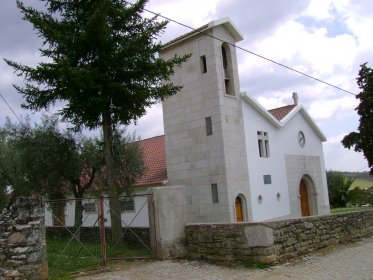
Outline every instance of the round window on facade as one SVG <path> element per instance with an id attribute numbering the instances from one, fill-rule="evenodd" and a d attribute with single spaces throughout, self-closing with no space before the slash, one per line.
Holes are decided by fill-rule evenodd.
<path id="1" fill-rule="evenodd" d="M 281 198 L 281 194 L 278 192 L 276 195 L 277 202 L 278 200 L 279 202 Z"/>
<path id="2" fill-rule="evenodd" d="M 298 141 L 299 145 L 303 148 L 305 145 L 306 140 L 305 137 L 304 133 L 301 131 L 299 131 L 298 134 Z"/>

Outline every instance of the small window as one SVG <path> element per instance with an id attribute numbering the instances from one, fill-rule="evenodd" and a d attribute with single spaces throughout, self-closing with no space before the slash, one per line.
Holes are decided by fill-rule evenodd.
<path id="1" fill-rule="evenodd" d="M 264 184 L 271 184 L 272 183 L 271 180 L 271 175 L 263 175 Z"/>
<path id="2" fill-rule="evenodd" d="M 211 184 L 212 200 L 213 203 L 218 203 L 219 201 L 218 193 L 217 184 L 215 183 L 216 184 Z"/>
<path id="3" fill-rule="evenodd" d="M 206 56 L 202 56 L 200 57 L 201 69 L 201 73 L 207 73 L 207 67 Z"/>
<path id="4" fill-rule="evenodd" d="M 83 206 L 85 212 L 88 213 L 96 213 L 96 203 L 92 202 L 88 203 L 84 203 Z"/>
<path id="5" fill-rule="evenodd" d="M 258 145 L 259 152 L 259 156 L 262 157 L 268 158 L 270 156 L 269 141 L 268 133 L 267 132 L 257 131 Z"/>
<path id="6" fill-rule="evenodd" d="M 205 118 L 206 124 L 206 132 L 207 136 L 212 135 L 212 124 L 211 117 L 207 117 Z"/>
<path id="7" fill-rule="evenodd" d="M 121 198 L 120 201 L 120 211 L 123 212 L 130 212 L 135 211 L 135 207 L 134 200 L 133 198 Z"/>
<path id="8" fill-rule="evenodd" d="M 276 200 L 279 201 L 281 200 L 281 194 L 278 192 L 276 195 Z"/>

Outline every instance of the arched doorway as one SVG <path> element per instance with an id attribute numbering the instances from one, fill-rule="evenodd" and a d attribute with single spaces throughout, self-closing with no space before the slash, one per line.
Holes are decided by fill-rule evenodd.
<path id="1" fill-rule="evenodd" d="M 310 216 L 310 209 L 309 200 L 308 191 L 306 183 L 304 179 L 301 179 L 299 190 L 300 196 L 300 200 L 301 212 L 302 216 Z"/>
<path id="2" fill-rule="evenodd" d="M 244 220 L 243 202 L 241 197 L 239 196 L 237 196 L 235 200 L 235 204 L 236 218 L 236 222 L 243 222 Z"/>

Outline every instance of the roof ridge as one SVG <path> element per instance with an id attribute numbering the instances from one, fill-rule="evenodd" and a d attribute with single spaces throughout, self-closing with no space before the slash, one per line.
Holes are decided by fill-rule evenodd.
<path id="1" fill-rule="evenodd" d="M 164 135 L 160 135 L 149 137 L 150 138 L 140 139 L 140 141 L 149 140 L 155 138 L 163 137 L 166 135 L 162 134 Z"/>
<path id="2" fill-rule="evenodd" d="M 277 107 L 270 109 L 266 110 L 269 111 L 285 108 L 288 107 L 293 107 L 293 108 L 297 105 L 291 104 L 287 104 L 289 105 L 285 105 L 283 106 Z"/>
<path id="3" fill-rule="evenodd" d="M 158 135 L 147 138 L 141 139 L 131 142 L 132 143 L 140 142 L 153 139 L 154 138 L 158 138 L 163 137 L 166 135 L 164 134 L 160 135 Z"/>
<path id="4" fill-rule="evenodd" d="M 183 34 L 169 41 L 162 45 L 162 48 L 164 48 L 183 39 L 188 37 L 202 32 L 202 30 L 207 29 L 209 26 L 209 24 L 205 24 L 197 28 L 195 28 L 191 31 Z"/>

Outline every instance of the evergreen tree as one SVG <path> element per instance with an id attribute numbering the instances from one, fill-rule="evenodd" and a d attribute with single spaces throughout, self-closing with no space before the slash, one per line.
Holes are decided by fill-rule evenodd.
<path id="1" fill-rule="evenodd" d="M 356 110 L 360 117 L 360 123 L 358 128 L 358 132 L 352 132 L 345 136 L 342 143 L 345 147 L 349 149 L 353 147 L 355 151 L 363 153 L 368 162 L 368 165 L 370 169 L 370 175 L 373 175 L 373 69 L 366 66 L 367 62 L 361 66 L 357 80 L 358 87 L 362 90 L 356 97 L 360 102 Z"/>
<path id="2" fill-rule="evenodd" d="M 119 211 L 119 201 L 113 198 L 119 193 L 115 178 L 115 164 L 113 154 L 112 128 L 118 124 L 126 125 L 144 115 L 147 107 L 176 93 L 181 88 L 168 82 L 175 66 L 178 66 L 187 59 L 188 55 L 165 60 L 157 57 L 162 45 L 155 41 L 164 30 L 168 22 L 158 22 L 157 17 L 145 18 L 142 14 L 147 0 L 140 0 L 133 4 L 120 0 L 45 0 L 46 11 L 39 11 L 31 7 L 26 7 L 21 1 L 17 0 L 17 4 L 24 16 L 25 20 L 31 22 L 44 42 L 44 48 L 40 50 L 42 56 L 49 58 L 35 67 L 25 66 L 13 61 L 5 60 L 19 74 L 23 76 L 26 82 L 25 86 L 15 86 L 16 89 L 26 100 L 22 107 L 34 110 L 47 109 L 57 101 L 61 100 L 66 102 L 60 112 L 64 120 L 71 121 L 79 130 L 83 127 L 91 129 L 102 128 L 104 139 L 104 150 L 107 178 L 110 199 L 110 208 Z M 112 211 L 111 216 L 113 239 L 118 240 L 121 236 L 121 220 Z"/>
<path id="3" fill-rule="evenodd" d="M 32 127 L 28 119 L 22 124 L 14 124 L 8 119 L 4 127 L 0 128 L 1 140 L 0 173 L 0 183 L 11 188 L 13 196 L 37 194 L 42 194 L 51 199 L 55 199 L 64 198 L 64 193 L 66 193 L 66 182 L 76 171 L 77 154 L 75 146 L 75 141 L 71 135 L 60 133 L 58 126 L 58 119 L 54 117 L 50 118 L 44 116 L 41 123 Z"/>

